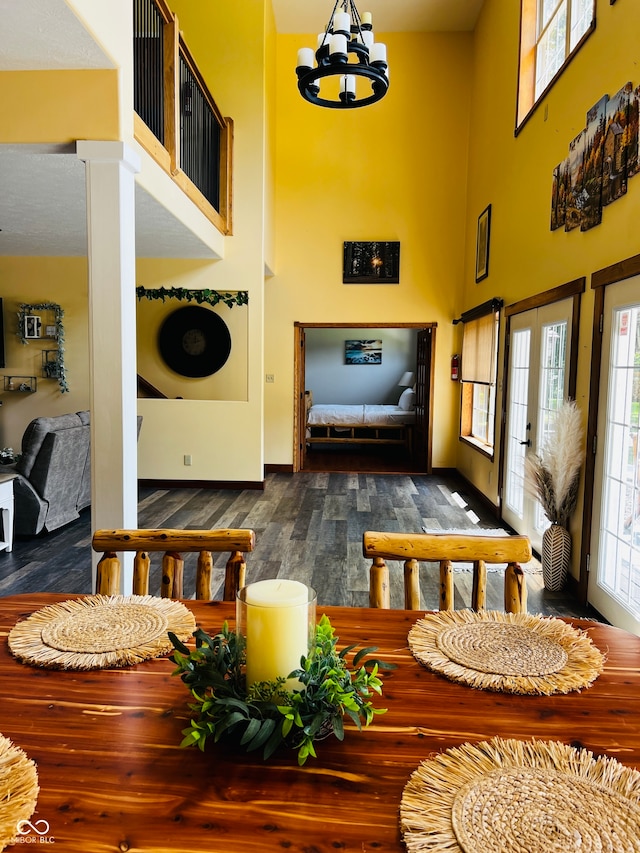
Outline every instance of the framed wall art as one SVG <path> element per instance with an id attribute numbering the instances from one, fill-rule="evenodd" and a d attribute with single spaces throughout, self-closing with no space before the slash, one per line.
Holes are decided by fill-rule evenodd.
<path id="1" fill-rule="evenodd" d="M 355 365 L 378 365 L 382 363 L 382 340 L 345 340 L 345 363 Z"/>
<path id="2" fill-rule="evenodd" d="M 37 339 L 41 337 L 42 320 L 40 316 L 36 315 L 25 315 L 23 321 L 23 337 L 26 339 Z"/>
<path id="3" fill-rule="evenodd" d="M 400 245 L 399 241 L 385 242 L 377 242 L 344 242 L 343 283 L 348 284 L 368 283 L 373 284 L 399 284 L 399 263 Z"/>
<path id="4" fill-rule="evenodd" d="M 475 280 L 477 284 L 488 276 L 489 268 L 490 224 L 491 226 L 491 205 L 489 204 L 478 217 L 477 232 L 476 259 L 476 267 Z"/>

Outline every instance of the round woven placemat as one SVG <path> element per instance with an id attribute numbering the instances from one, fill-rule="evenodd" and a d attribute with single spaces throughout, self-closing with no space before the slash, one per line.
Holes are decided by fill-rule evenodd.
<path id="1" fill-rule="evenodd" d="M 9 648 L 16 657 L 24 662 L 47 668 L 85 670 L 127 665 L 163 655 L 174 649 L 168 635 L 170 630 L 183 642 L 190 637 L 195 627 L 195 617 L 181 602 L 152 596 L 105 596 L 97 595 L 67 601 L 42 608 L 14 626 L 8 637 Z"/>
<path id="2" fill-rule="evenodd" d="M 477 688 L 514 693 L 546 694 L 563 693 L 588 687 L 602 671 L 605 659 L 587 634 L 558 619 L 527 614 L 515 614 L 493 611 L 458 610 L 428 614 L 411 628 L 408 639 L 412 653 L 421 663 L 452 680 Z"/>
<path id="3" fill-rule="evenodd" d="M 34 762 L 27 758 L 26 754 L 8 739 L 0 734 L 0 851 L 17 839 L 20 821 L 28 821 L 35 809 L 39 790 L 37 772 Z"/>
<path id="4" fill-rule="evenodd" d="M 409 853 L 523 853 L 566 853 L 579 850 L 586 853 L 640 853 L 640 773 L 606 756 L 595 757 L 587 750 L 579 750 L 558 742 L 495 739 L 475 744 L 462 744 L 422 763 L 412 775 L 404 790 L 400 810 L 401 830 Z"/>

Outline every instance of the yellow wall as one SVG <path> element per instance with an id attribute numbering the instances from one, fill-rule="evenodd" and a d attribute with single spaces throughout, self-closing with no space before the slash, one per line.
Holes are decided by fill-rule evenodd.
<path id="1" fill-rule="evenodd" d="M 295 71 L 297 48 L 315 45 L 316 35 L 279 35 L 277 58 L 277 118 L 276 265 L 274 278 L 267 282 L 265 316 L 265 370 L 276 378 L 267 388 L 265 436 L 267 462 L 291 464 L 293 448 L 293 330 L 295 321 L 352 324 L 356 322 L 437 322 L 435 394 L 437 398 L 433 456 L 434 466 L 451 466 L 455 458 L 455 389 L 449 378 L 449 359 L 454 347 L 454 319 L 463 276 L 469 97 L 472 47 L 471 34 L 398 34 L 378 35 L 388 46 L 391 85 L 387 96 L 375 105 L 347 112 L 311 106 L 298 94 Z M 343 242 L 353 240 L 400 240 L 400 285 L 342 285 Z"/>
<path id="2" fill-rule="evenodd" d="M 605 94 L 614 95 L 628 80 L 640 85 L 637 55 L 640 20 L 636 4 L 620 2 L 612 6 L 602 0 L 598 3 L 597 28 L 516 138 L 514 134 L 518 53 L 519 5 L 508 0 L 486 0 L 476 32 L 469 167 L 466 252 L 462 309 L 467 309 L 497 295 L 508 304 L 586 275 L 587 291 L 582 299 L 577 396 L 586 421 L 591 360 L 591 339 L 593 299 L 588 280 L 592 272 L 640 252 L 640 232 L 636 226 L 640 212 L 640 176 L 629 181 L 628 194 L 603 210 L 603 223 L 586 232 L 549 229 L 552 171 L 567 156 L 569 143 L 585 126 L 587 110 Z M 497 499 L 497 467 L 477 453 L 460 444 L 457 456 L 457 468 L 495 503 Z M 478 214 L 491 202 L 492 212 L 489 278 L 475 285 L 475 235 Z"/>
<path id="3" fill-rule="evenodd" d="M 0 72 L 0 94 L 3 119 L 0 123 L 0 143 L 36 143 L 69 142 L 79 139 L 94 139 L 115 140 L 119 138 L 117 72 L 112 70 L 55 71 Z M 86 107 L 95 104 L 95 109 Z"/>
<path id="4" fill-rule="evenodd" d="M 275 188 L 276 182 L 275 163 L 276 141 L 276 112 L 277 98 L 275 69 L 276 41 L 275 21 L 270 1 L 265 6 L 265 128 L 265 155 L 264 246 L 266 274 L 270 274 L 275 266 Z"/>
<path id="5" fill-rule="evenodd" d="M 87 267 L 85 258 L 61 258 L 39 257 L 28 258 L 0 257 L 0 279 L 2 286 L 5 332 L 5 368 L 0 372 L 4 375 L 17 374 L 33 375 L 37 377 L 37 393 L 4 392 L 2 396 L 3 405 L 0 411 L 0 446 L 10 446 L 18 451 L 25 428 L 32 419 L 43 415 L 50 416 L 87 409 L 89 405 L 89 380 L 87 318 Z M 34 341 L 23 345 L 17 336 L 17 311 L 20 303 L 35 304 L 44 302 L 58 303 L 65 312 L 63 320 L 66 340 L 65 355 L 69 392 L 61 394 L 57 380 L 41 378 L 41 352 L 43 348 L 56 349 L 54 342 Z"/>

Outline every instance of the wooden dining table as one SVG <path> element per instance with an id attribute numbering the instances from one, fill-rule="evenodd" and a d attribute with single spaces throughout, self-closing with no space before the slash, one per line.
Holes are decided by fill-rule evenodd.
<path id="1" fill-rule="evenodd" d="M 564 695 L 530 696 L 480 691 L 445 679 L 417 662 L 408 648 L 407 633 L 422 612 L 334 607 L 318 608 L 318 617 L 325 611 L 339 636 L 339 647 L 353 643 L 379 647 L 375 655 L 398 666 L 384 677 L 384 692 L 375 705 L 389 709 L 362 732 L 347 726 L 344 742 L 331 737 L 316 744 L 318 756 L 299 768 L 294 750 L 280 750 L 265 763 L 259 754 L 240 752 L 223 743 L 208 745 L 205 751 L 179 746 L 189 719 L 189 694 L 168 657 L 156 658 L 130 667 L 83 672 L 48 670 L 17 662 L 8 648 L 7 635 L 18 620 L 43 607 L 71 597 L 36 593 L 0 598 L 0 731 L 37 764 L 40 792 L 31 823 L 49 827 L 45 839 L 60 853 L 203 853 L 252 853 L 296 851 L 303 853 L 404 851 L 399 825 L 399 808 L 405 783 L 421 761 L 451 746 L 495 737 L 554 740 L 587 748 L 640 770 L 640 638 L 610 626 L 583 620 L 565 620 L 586 631 L 606 657 L 605 669 L 589 689 Z M 226 602 L 185 601 L 201 628 L 215 634 L 226 620 L 234 628 L 234 605 Z M 25 849 L 17 842 L 10 850 Z"/>

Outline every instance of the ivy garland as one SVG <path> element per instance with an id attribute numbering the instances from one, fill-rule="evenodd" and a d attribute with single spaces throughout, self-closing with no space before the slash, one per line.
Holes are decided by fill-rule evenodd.
<path id="1" fill-rule="evenodd" d="M 23 344 L 27 344 L 31 341 L 25 338 L 24 334 L 25 324 L 25 317 L 35 311 L 52 311 L 54 314 L 58 354 L 56 364 L 55 378 L 57 378 L 61 393 L 69 392 L 69 388 L 66 376 L 66 368 L 64 363 L 65 343 L 63 320 L 64 315 L 64 311 L 58 303 L 45 303 L 27 304 L 23 303 L 19 304 L 18 319 L 18 328 L 16 333 Z"/>
<path id="2" fill-rule="evenodd" d="M 174 299 L 182 301 L 196 302 L 198 304 L 206 303 L 214 306 L 221 302 L 231 308 L 235 305 L 239 306 L 248 304 L 248 291 L 239 291 L 235 293 L 223 293 L 215 290 L 207 289 L 165 288 L 165 287 L 150 289 L 140 286 L 135 289 L 138 299 L 146 298 L 151 300 L 156 299 L 164 300 L 169 299 Z"/>

